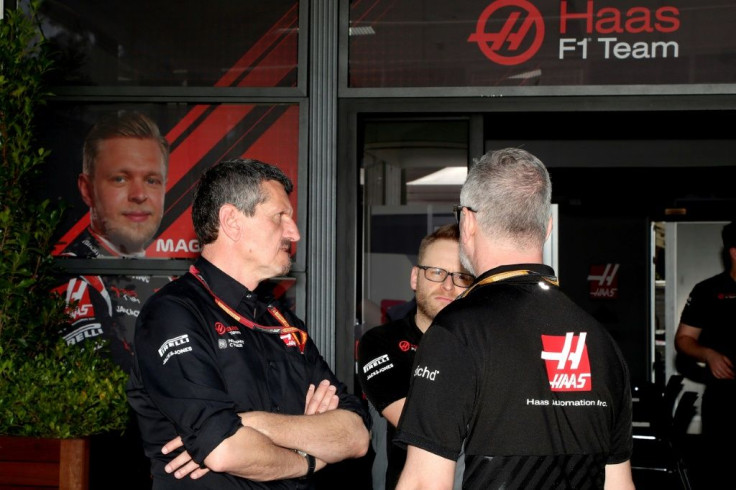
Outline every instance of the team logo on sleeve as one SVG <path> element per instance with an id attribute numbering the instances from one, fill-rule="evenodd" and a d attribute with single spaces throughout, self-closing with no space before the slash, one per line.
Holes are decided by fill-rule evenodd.
<path id="1" fill-rule="evenodd" d="M 543 350 L 540 357 L 544 359 L 549 380 L 551 391 L 591 391 L 592 387 L 589 358 L 585 341 L 587 333 L 583 332 L 576 336 L 572 332 L 567 332 L 565 336 L 558 336 L 542 335 Z"/>

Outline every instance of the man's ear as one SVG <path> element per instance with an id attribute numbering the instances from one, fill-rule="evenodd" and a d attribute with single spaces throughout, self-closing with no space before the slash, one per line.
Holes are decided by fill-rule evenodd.
<path id="1" fill-rule="evenodd" d="M 82 198 L 83 202 L 89 207 L 93 207 L 94 195 L 93 184 L 89 175 L 82 173 L 80 173 L 77 180 L 78 189 Z"/>
<path id="2" fill-rule="evenodd" d="M 474 255 L 475 245 L 475 237 L 478 230 L 478 226 L 476 218 L 476 213 L 467 211 L 460 221 L 459 226 L 460 230 L 459 245 L 464 251 L 468 259 Z"/>
<path id="3" fill-rule="evenodd" d="M 460 228 L 461 240 L 466 243 L 470 242 L 476 233 L 477 229 L 476 212 L 471 212 L 466 209 L 465 213 L 460 222 Z"/>
<path id="4" fill-rule="evenodd" d="M 553 228 L 553 218 L 554 217 L 550 216 L 548 222 L 547 229 L 545 237 L 545 242 L 549 237 Z"/>
<path id="5" fill-rule="evenodd" d="M 224 204 L 220 209 L 218 215 L 220 232 L 223 233 L 232 240 L 236 241 L 240 238 L 243 224 L 242 221 L 243 215 L 236 207 L 231 204 Z"/>
<path id="6" fill-rule="evenodd" d="M 411 271 L 410 280 L 410 286 L 413 291 L 416 291 L 418 278 L 419 271 L 418 267 L 414 266 L 413 266 Z"/>

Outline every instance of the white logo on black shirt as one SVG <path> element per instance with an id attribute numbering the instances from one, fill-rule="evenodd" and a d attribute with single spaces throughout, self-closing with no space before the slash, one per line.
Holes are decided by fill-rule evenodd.
<path id="1" fill-rule="evenodd" d="M 159 356 L 163 357 L 166 352 L 171 348 L 179 346 L 190 342 L 188 335 L 189 334 L 185 334 L 180 336 L 168 339 L 162 343 L 158 350 Z"/>
<path id="2" fill-rule="evenodd" d="M 437 370 L 430 371 L 426 366 L 424 367 L 418 366 L 414 372 L 414 377 L 421 377 L 433 381 L 435 380 L 437 375 L 441 371 Z"/>
<path id="3" fill-rule="evenodd" d="M 385 354 L 373 359 L 365 364 L 363 368 L 363 372 L 366 373 L 379 366 L 389 361 L 389 358 L 387 354 Z"/>

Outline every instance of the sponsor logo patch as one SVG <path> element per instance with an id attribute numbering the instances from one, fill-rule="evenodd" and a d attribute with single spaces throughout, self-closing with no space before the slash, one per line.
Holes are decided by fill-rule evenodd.
<path id="1" fill-rule="evenodd" d="M 434 381 L 440 372 L 439 370 L 431 370 L 427 367 L 418 366 L 414 372 L 414 377 L 418 377 L 427 379 L 431 381 Z"/>
<path id="2" fill-rule="evenodd" d="M 371 379 L 375 376 L 391 369 L 395 366 L 391 363 L 387 354 L 384 354 L 370 361 L 363 366 L 363 372 L 366 373 L 371 372 L 367 376 L 367 380 Z"/>
<path id="3" fill-rule="evenodd" d="M 240 329 L 236 326 L 227 326 L 219 321 L 215 323 L 214 327 L 216 331 L 220 335 L 224 335 L 227 333 L 235 334 L 236 335 L 241 334 Z"/>
<path id="4" fill-rule="evenodd" d="M 399 349 L 403 352 L 406 352 L 410 350 L 412 351 L 416 351 L 417 350 L 417 346 L 413 344 L 406 340 L 401 340 L 398 345 Z"/>
<path id="5" fill-rule="evenodd" d="M 367 363 L 363 367 L 363 372 L 366 373 L 379 366 L 389 361 L 389 358 L 387 354 L 385 354 L 373 359 Z"/>
<path id="6" fill-rule="evenodd" d="M 544 359 L 549 380 L 551 391 L 591 391 L 592 387 L 589 358 L 585 341 L 587 333 L 583 332 L 575 336 L 573 332 L 567 332 L 565 336 L 558 336 L 542 335 L 543 350 L 540 357 Z"/>
<path id="7" fill-rule="evenodd" d="M 283 334 L 280 334 L 280 337 L 284 343 L 287 347 L 296 347 L 298 346 L 294 338 L 291 334 L 287 333 Z"/>
<path id="8" fill-rule="evenodd" d="M 172 356 L 181 354 L 192 351 L 192 346 L 185 346 L 190 342 L 189 335 L 185 334 L 180 336 L 169 339 L 162 343 L 158 350 L 159 355 L 164 358 L 163 363 L 165 365 Z"/>
<path id="9" fill-rule="evenodd" d="M 140 312 L 139 310 L 131 308 L 128 308 L 122 305 L 117 305 L 116 308 L 116 312 L 122 314 L 126 316 L 138 317 Z"/>
<path id="10" fill-rule="evenodd" d="M 97 337 L 103 335 L 103 330 L 100 323 L 91 323 L 83 326 L 64 336 L 64 338 L 68 345 L 74 345 L 87 339 Z"/>
<path id="11" fill-rule="evenodd" d="M 120 288 L 116 286 L 112 285 L 108 289 L 112 295 L 118 298 L 137 303 L 141 302 L 138 296 L 136 291 L 132 289 Z"/>

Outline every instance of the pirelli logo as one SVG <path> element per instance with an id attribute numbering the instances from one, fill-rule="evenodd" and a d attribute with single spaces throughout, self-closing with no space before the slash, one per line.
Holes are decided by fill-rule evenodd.
<path id="1" fill-rule="evenodd" d="M 186 344 L 190 343 L 190 340 L 187 334 L 186 334 L 166 340 L 159 348 L 158 351 L 160 357 L 164 357 L 167 351 L 173 348 Z"/>
<path id="2" fill-rule="evenodd" d="M 388 355 L 384 354 L 372 360 L 365 364 L 363 368 L 363 372 L 366 373 L 389 361 Z"/>

